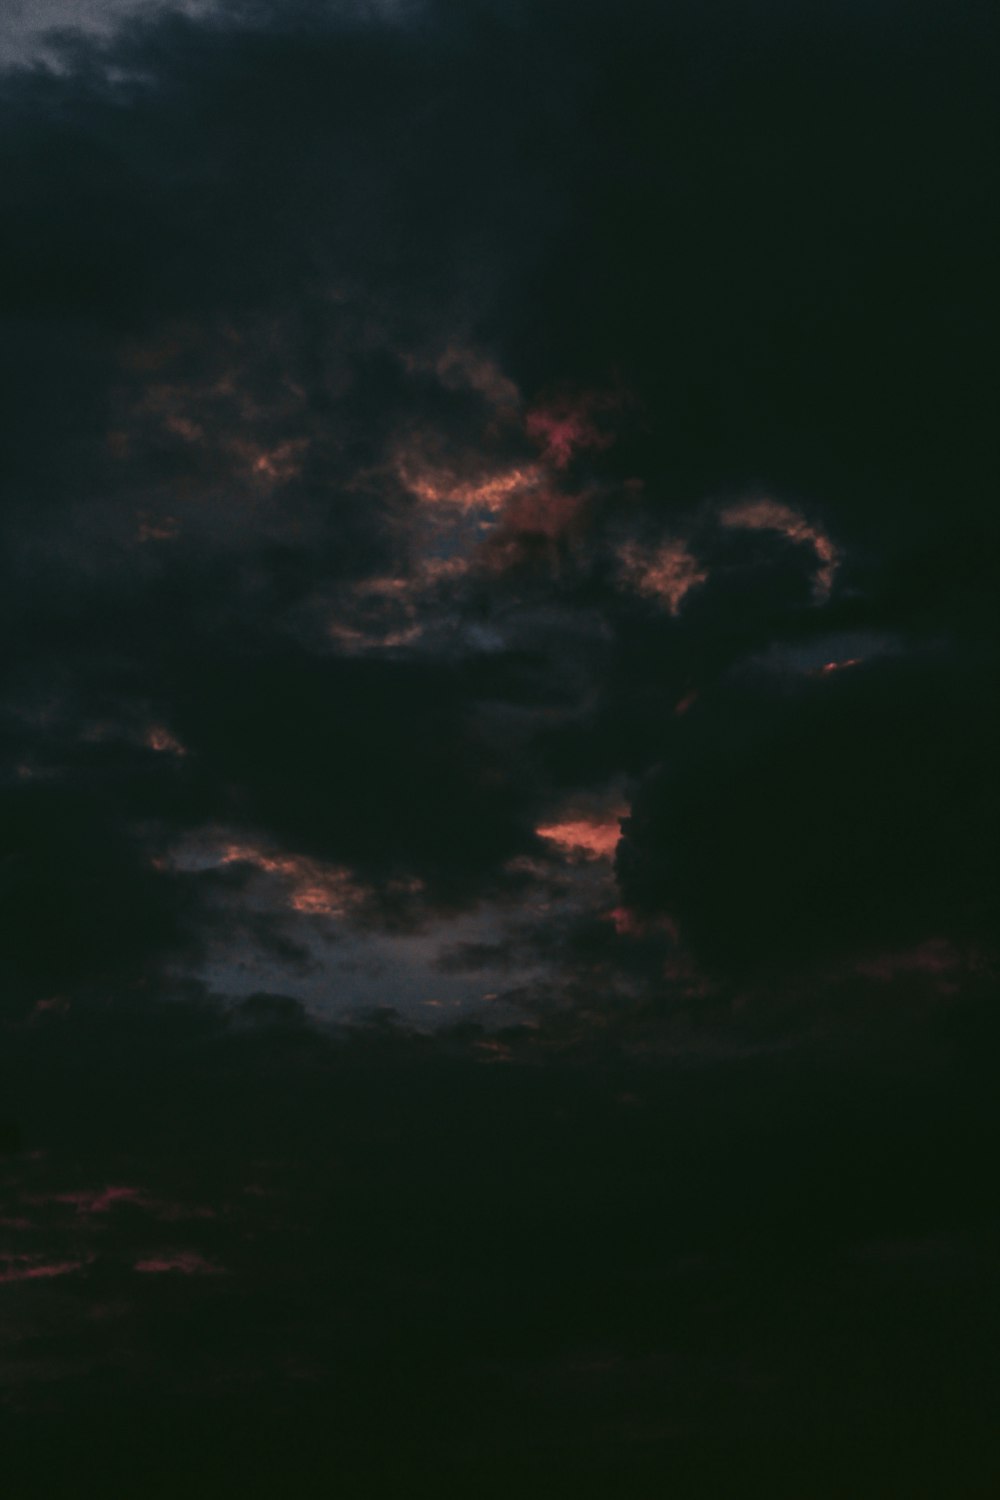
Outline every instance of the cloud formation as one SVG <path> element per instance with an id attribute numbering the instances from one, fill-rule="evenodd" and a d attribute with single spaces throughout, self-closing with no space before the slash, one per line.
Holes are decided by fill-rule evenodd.
<path id="1" fill-rule="evenodd" d="M 8 228 L 0 240 L 0 615 L 3 625 L 0 1019 L 0 1292 L 11 1309 L 0 1414 L 28 1494 L 157 1493 L 489 1493 L 643 1491 L 853 1494 L 991 1493 L 995 1214 L 986 1191 L 996 1144 L 997 669 L 990 233 L 996 22 L 973 0 L 943 7 L 747 4 L 325 3 L 57 7 L 53 2 L 0 28 L 0 119 Z"/>

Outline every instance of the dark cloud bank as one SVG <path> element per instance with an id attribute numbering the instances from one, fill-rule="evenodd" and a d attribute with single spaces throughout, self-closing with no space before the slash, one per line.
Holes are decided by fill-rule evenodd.
<path id="1" fill-rule="evenodd" d="M 964 1497 L 996 1494 L 997 1350 L 997 690 L 994 201 L 996 20 L 987 5 L 438 4 L 232 4 L 127 21 L 108 38 L 67 33 L 0 77 L 5 226 L 0 242 L 3 691 L 0 1271 L 3 1459 L 11 1495 L 615 1494 Z"/>

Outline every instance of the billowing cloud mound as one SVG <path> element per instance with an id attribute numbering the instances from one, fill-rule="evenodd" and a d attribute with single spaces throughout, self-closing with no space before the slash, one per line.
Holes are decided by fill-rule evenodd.
<path id="1" fill-rule="evenodd" d="M 998 834 L 995 777 L 998 749 L 995 719 L 979 679 L 940 662 L 905 663 L 852 663 L 834 675 L 824 668 L 794 684 L 761 672 L 723 685 L 692 708 L 671 743 L 666 764 L 643 786 L 626 829 L 619 867 L 626 896 L 640 908 L 671 911 L 707 963 L 736 974 L 852 960 L 944 938 L 965 950 L 992 944 L 998 915 L 996 870 L 992 854 Z"/>

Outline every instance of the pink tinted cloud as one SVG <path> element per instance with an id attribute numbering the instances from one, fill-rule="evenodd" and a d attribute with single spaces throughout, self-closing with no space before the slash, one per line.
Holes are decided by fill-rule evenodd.
<path id="1" fill-rule="evenodd" d="M 26 1195 L 25 1201 L 35 1206 L 64 1205 L 72 1208 L 83 1217 L 106 1214 L 117 1205 L 127 1203 L 148 1209 L 153 1201 L 141 1189 L 128 1186 L 108 1186 L 98 1189 L 84 1189 L 62 1192 Z"/>
<path id="2" fill-rule="evenodd" d="M 176 1273 L 188 1276 L 213 1275 L 225 1274 L 224 1269 L 208 1260 L 197 1252 L 191 1251 L 176 1251 L 151 1256 L 136 1261 L 133 1268 L 137 1272 L 143 1274 L 153 1274 Z"/>
<path id="3" fill-rule="evenodd" d="M 41 1015 L 46 1013 L 65 1014 L 70 1010 L 70 1001 L 61 995 L 40 998 L 34 1005 L 34 1013 Z"/>
<path id="4" fill-rule="evenodd" d="M 621 904 L 603 914 L 603 919 L 611 922 L 617 935 L 629 937 L 644 937 L 654 933 L 660 934 L 669 939 L 671 943 L 680 944 L 680 935 L 678 927 L 673 918 L 666 914 L 661 914 L 651 918 L 639 915 L 628 907 Z"/>
<path id="5" fill-rule="evenodd" d="M 72 1260 L 48 1261 L 38 1257 L 20 1256 L 0 1257 L 0 1284 L 24 1281 L 50 1279 L 71 1274 L 82 1269 L 92 1261 L 93 1257 Z"/>
<path id="6" fill-rule="evenodd" d="M 82 1189 L 59 1193 L 31 1195 L 25 1200 L 33 1205 L 65 1205 L 74 1209 L 79 1216 L 86 1218 L 106 1215 L 120 1205 L 129 1205 L 140 1209 L 161 1221 L 216 1217 L 216 1211 L 210 1207 L 185 1205 L 156 1198 L 137 1186 L 110 1185 L 99 1189 Z"/>
<path id="7" fill-rule="evenodd" d="M 528 436 L 540 447 L 544 460 L 556 469 L 566 469 L 580 450 L 603 450 L 611 445 L 613 437 L 599 428 L 593 418 L 596 411 L 604 409 L 610 404 L 607 398 L 594 396 L 569 398 L 538 406 L 527 413 L 524 426 Z"/>
<path id="8" fill-rule="evenodd" d="M 943 982 L 946 988 L 948 979 L 958 977 L 965 963 L 963 956 L 948 941 L 941 939 L 930 939 L 912 948 L 879 955 L 857 964 L 858 972 L 866 977 L 886 982 L 903 977 L 921 975 Z"/>
<path id="9" fill-rule="evenodd" d="M 605 918 L 613 924 L 617 936 L 634 937 L 642 936 L 646 929 L 646 924 L 628 908 L 620 905 L 605 913 Z"/>

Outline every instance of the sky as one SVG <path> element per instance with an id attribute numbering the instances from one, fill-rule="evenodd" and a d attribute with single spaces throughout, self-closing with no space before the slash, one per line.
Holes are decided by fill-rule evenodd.
<path id="1" fill-rule="evenodd" d="M 999 753 L 995 398 L 996 12 L 984 3 L 576 0 L 21 1 L 1 18 L 0 543 L 3 942 L 0 948 L 0 1440 L 20 1497 L 531 1494 L 967 1498 L 998 1492 L 997 1026 Z"/>

